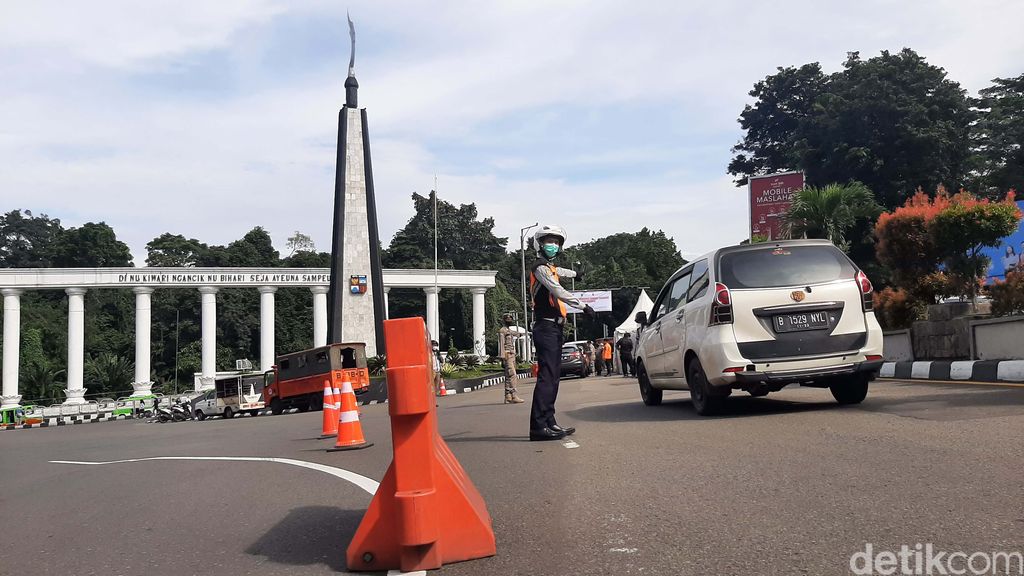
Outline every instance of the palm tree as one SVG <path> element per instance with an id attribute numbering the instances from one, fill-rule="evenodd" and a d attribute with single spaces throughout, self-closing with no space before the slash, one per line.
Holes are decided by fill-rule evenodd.
<path id="1" fill-rule="evenodd" d="M 104 392 L 118 392 L 130 390 L 134 375 L 134 366 L 132 362 L 118 355 L 108 352 L 103 352 L 96 356 L 92 356 L 86 361 L 85 370 L 85 375 L 89 382 L 89 388 L 97 393 Z"/>
<path id="2" fill-rule="evenodd" d="M 846 235 L 859 218 L 877 218 L 883 209 L 876 202 L 873 194 L 863 183 L 851 182 L 847 184 L 831 184 L 821 187 L 808 186 L 797 192 L 790 207 L 783 216 L 783 232 L 791 237 L 820 238 L 829 240 L 844 251 L 848 250 L 849 242 Z"/>
<path id="3" fill-rule="evenodd" d="M 64 370 L 59 370 L 52 364 L 44 359 L 37 362 L 31 362 L 26 368 L 22 377 L 27 392 L 39 400 L 50 399 L 54 401 L 57 397 L 57 392 L 65 385 L 56 380 L 59 375 L 64 374 Z"/>

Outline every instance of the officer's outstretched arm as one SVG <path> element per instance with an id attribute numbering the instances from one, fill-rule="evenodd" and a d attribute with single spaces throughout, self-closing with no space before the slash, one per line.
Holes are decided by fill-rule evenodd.
<path id="1" fill-rule="evenodd" d="M 576 271 L 559 267 L 556 267 L 557 274 L 561 278 L 574 278 L 578 275 Z"/>
<path id="2" fill-rule="evenodd" d="M 537 267 L 534 272 L 539 282 L 545 286 L 552 296 L 573 307 L 579 309 L 584 309 L 584 304 L 563 287 L 556 281 L 553 272 L 546 266 L 542 265 Z"/>

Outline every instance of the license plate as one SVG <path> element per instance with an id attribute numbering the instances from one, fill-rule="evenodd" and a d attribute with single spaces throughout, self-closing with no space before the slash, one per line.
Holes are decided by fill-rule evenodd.
<path id="1" fill-rule="evenodd" d="M 829 312 L 813 312 L 793 314 L 778 315 L 773 318 L 774 329 L 778 333 L 812 330 L 821 330 L 829 328 Z"/>

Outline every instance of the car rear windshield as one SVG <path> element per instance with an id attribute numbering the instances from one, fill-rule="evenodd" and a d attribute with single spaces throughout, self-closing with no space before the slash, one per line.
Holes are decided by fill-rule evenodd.
<path id="1" fill-rule="evenodd" d="M 824 283 L 846 278 L 853 279 L 857 271 L 847 257 L 835 247 L 822 245 L 808 246 L 768 246 L 722 254 L 719 262 L 719 280 L 731 289 L 801 286 Z"/>

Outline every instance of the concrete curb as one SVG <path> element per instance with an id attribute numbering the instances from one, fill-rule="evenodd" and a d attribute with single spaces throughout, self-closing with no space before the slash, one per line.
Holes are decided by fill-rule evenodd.
<path id="1" fill-rule="evenodd" d="M 879 377 L 884 378 L 956 381 L 997 382 L 1019 383 L 1024 381 L 1024 360 L 1011 360 L 1009 361 L 924 361 L 884 362 L 880 370 Z"/>
<path id="2" fill-rule="evenodd" d="M 12 424 L 0 426 L 0 430 L 9 430 L 68 426 L 87 423 L 135 419 L 130 415 L 116 415 L 91 414 L 89 415 L 76 415 L 61 417 L 54 417 L 48 418 L 37 424 L 24 424 L 16 425 Z"/>
<path id="3" fill-rule="evenodd" d="M 505 376 L 500 376 L 488 378 L 479 383 L 459 389 L 446 389 L 447 395 L 455 395 L 461 393 L 466 393 L 501 384 L 503 385 Z M 520 373 L 515 376 L 518 381 L 532 377 L 526 373 Z"/>

